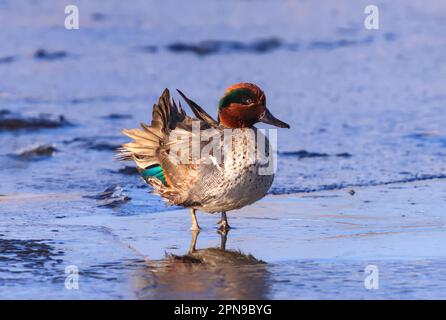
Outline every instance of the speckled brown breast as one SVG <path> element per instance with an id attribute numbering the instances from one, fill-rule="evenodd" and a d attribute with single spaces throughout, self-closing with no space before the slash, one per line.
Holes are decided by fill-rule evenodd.
<path id="1" fill-rule="evenodd" d="M 249 149 L 250 134 L 248 129 L 239 129 L 234 132 L 232 151 L 232 158 L 226 154 L 220 165 L 212 164 L 204 165 L 201 170 L 200 177 L 195 185 L 190 189 L 187 201 L 195 204 L 194 207 L 200 210 L 208 212 L 218 212 L 234 210 L 245 206 L 251 204 L 265 196 L 272 184 L 274 179 L 274 174 L 261 174 L 261 167 L 272 166 L 273 157 L 261 160 L 256 157 L 257 148 Z M 269 145 L 269 141 L 265 136 L 266 149 L 272 149 Z M 254 158 L 251 156 L 254 149 Z"/>

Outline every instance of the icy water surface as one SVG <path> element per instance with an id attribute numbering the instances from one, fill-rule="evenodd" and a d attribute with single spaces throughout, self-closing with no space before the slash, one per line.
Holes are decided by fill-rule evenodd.
<path id="1" fill-rule="evenodd" d="M 73 264 L 85 271 L 83 298 L 145 298 L 168 297 L 162 292 L 152 295 L 135 291 L 131 278 L 146 267 L 144 256 L 133 253 L 121 240 L 117 241 L 113 230 L 66 224 L 65 220 L 89 217 L 121 218 L 144 217 L 148 219 L 166 209 L 160 199 L 150 194 L 130 163 L 119 163 L 113 159 L 115 148 L 126 140 L 119 131 L 150 121 L 151 107 L 165 87 L 181 89 L 214 116 L 219 98 L 229 85 L 242 81 L 255 82 L 265 90 L 269 107 L 277 117 L 291 124 L 291 129 L 278 131 L 279 170 L 270 193 L 279 195 L 405 182 L 446 177 L 446 96 L 444 92 L 446 76 L 446 5 L 441 1 L 377 1 L 381 16 L 381 29 L 371 31 L 363 28 L 365 1 L 234 1 L 215 4 L 204 0 L 192 5 L 179 1 L 77 1 L 80 11 L 80 30 L 67 31 L 63 26 L 65 1 L 22 1 L 2 0 L 0 5 L 0 146 L 0 284 L 1 298 L 80 297 L 67 290 L 54 290 L 64 284 L 64 267 Z M 340 276 L 333 282 L 326 282 L 322 274 L 345 270 L 342 259 L 301 261 L 291 253 L 289 259 L 268 256 L 259 276 L 259 296 L 287 298 L 352 297 L 371 298 L 375 296 L 340 289 L 352 283 Z M 443 267 L 443 260 L 422 259 L 407 266 L 430 272 Z M 419 278 L 418 291 L 402 293 L 396 297 L 432 297 L 423 287 L 425 280 Z M 303 273 L 282 273 L 287 270 L 311 269 L 315 277 L 307 281 Z M 207 290 L 213 283 L 211 277 L 200 296 L 220 296 Z M 388 261 L 386 266 L 392 274 L 398 274 L 397 262 Z M 408 282 L 402 276 L 388 286 Z M 444 193 L 436 198 L 438 205 L 444 205 Z M 357 274 L 348 274 L 347 279 L 360 279 Z M 363 267 L 354 261 L 352 269 Z M 444 294 L 434 288 L 432 295 Z M 324 296 L 318 289 L 333 293 Z"/>

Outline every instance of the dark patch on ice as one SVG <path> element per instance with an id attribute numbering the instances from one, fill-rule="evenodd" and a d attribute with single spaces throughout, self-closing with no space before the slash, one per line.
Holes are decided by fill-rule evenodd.
<path id="1" fill-rule="evenodd" d="M 221 53 L 243 52 L 248 53 L 266 53 L 280 48 L 284 43 L 278 38 L 266 38 L 264 39 L 259 39 L 252 42 L 246 43 L 238 41 L 214 40 L 208 40 L 195 43 L 176 42 L 167 46 L 167 49 L 176 53 L 183 53 L 187 52 L 194 53 L 198 55 L 207 55 Z"/>
<path id="2" fill-rule="evenodd" d="M 67 57 L 68 55 L 66 51 L 48 51 L 44 49 L 38 49 L 34 54 L 34 58 L 40 60 L 46 60 L 48 61 L 59 60 Z"/>
<path id="3" fill-rule="evenodd" d="M 9 110 L 0 110 L 0 130 L 10 131 L 21 130 L 34 130 L 50 128 L 58 128 L 73 125 L 67 121 L 63 115 L 55 116 L 47 114 L 41 114 L 37 116 L 33 117 L 26 117 L 22 115 L 10 112 Z"/>
<path id="4" fill-rule="evenodd" d="M 58 151 L 54 146 L 47 144 L 48 145 L 43 145 L 35 147 L 31 149 L 27 150 L 21 152 L 14 156 L 22 160 L 30 161 L 33 160 L 39 160 L 53 156 L 53 154 L 57 151 Z"/>
<path id="5" fill-rule="evenodd" d="M 372 43 L 374 39 L 372 36 L 369 36 L 359 40 L 346 39 L 342 39 L 331 41 L 314 41 L 310 42 L 309 47 L 309 49 L 322 50 L 332 50 L 340 48 L 347 47 L 362 45 L 368 44 Z"/>
<path id="6" fill-rule="evenodd" d="M 352 157 L 352 155 L 346 152 L 342 153 L 339 153 L 334 156 L 338 157 L 348 158 Z"/>
<path id="7" fill-rule="evenodd" d="M 13 56 L 3 56 L 5 57 L 0 57 L 0 64 L 5 64 L 14 62 L 17 59 Z"/>
<path id="8" fill-rule="evenodd" d="M 117 185 L 112 185 L 102 192 L 96 195 L 91 196 L 89 195 L 83 197 L 87 198 L 94 199 L 98 201 L 98 207 L 106 207 L 113 208 L 121 205 L 126 203 L 132 199 L 126 194 L 121 186 Z"/>
<path id="9" fill-rule="evenodd" d="M 58 267 L 64 261 L 58 257 L 65 255 L 62 251 L 56 250 L 54 246 L 50 245 L 51 241 L 42 239 L 38 240 L 4 239 L 0 239 L 0 270 L 7 270 L 9 274 L 31 273 L 33 275 L 52 276 L 55 272 L 50 270 Z M 0 285 L 5 285 L 6 282 L 10 282 L 17 285 L 17 277 L 15 276 L 10 279 L 6 278 L 0 278 Z"/>
<path id="10" fill-rule="evenodd" d="M 62 143 L 65 144 L 69 144 L 67 145 L 74 143 L 90 141 L 92 138 L 81 137 L 77 137 L 69 140 L 63 140 Z"/>
<path id="11" fill-rule="evenodd" d="M 89 103 L 100 102 L 104 103 L 119 102 L 129 102 L 134 101 L 134 97 L 126 97 L 110 95 L 103 95 L 105 96 L 87 97 L 77 98 L 73 98 L 63 101 L 73 104 L 80 104 Z"/>
<path id="12" fill-rule="evenodd" d="M 311 152 L 304 150 L 300 150 L 298 151 L 291 151 L 279 152 L 279 155 L 286 156 L 295 156 L 299 158 L 300 159 L 306 158 L 327 157 L 334 156 L 339 157 L 348 158 L 352 157 L 352 155 L 348 153 L 345 152 L 332 155 L 325 153 Z"/>
<path id="13" fill-rule="evenodd" d="M 420 132 L 422 133 L 414 133 L 406 135 L 405 137 L 415 139 L 424 139 L 436 136 L 434 134 L 425 132 Z"/>
<path id="14" fill-rule="evenodd" d="M 337 195 L 304 195 L 306 196 L 302 196 L 302 198 L 309 198 L 313 199 L 326 198 L 337 198 L 341 196 Z"/>
<path id="15" fill-rule="evenodd" d="M 116 149 L 120 147 L 120 144 L 112 144 L 105 142 L 100 142 L 96 143 L 86 144 L 86 147 L 91 150 L 102 151 L 116 151 Z"/>
<path id="16" fill-rule="evenodd" d="M 420 132 L 422 133 L 415 133 L 404 136 L 404 138 L 412 139 L 417 141 L 420 142 L 436 144 L 440 145 L 442 147 L 446 147 L 446 136 L 439 135 L 434 133 L 424 132 Z"/>
<path id="17" fill-rule="evenodd" d="M 323 153 L 311 152 L 304 150 L 301 150 L 297 151 L 293 151 L 279 152 L 280 155 L 287 156 L 296 156 L 301 159 L 302 158 L 307 158 L 322 157 L 326 157 L 330 156 L 326 153 Z"/>
<path id="18" fill-rule="evenodd" d="M 272 37 L 254 40 L 250 42 L 246 42 L 234 40 L 205 40 L 197 42 L 175 42 L 166 46 L 166 49 L 175 53 L 192 53 L 201 56 L 216 54 L 235 53 L 249 53 L 260 54 L 272 52 L 279 49 L 291 51 L 298 51 L 302 46 L 297 42 L 286 42 L 277 37 Z M 310 50 L 332 50 L 340 48 L 355 46 L 368 45 L 374 41 L 374 36 L 368 36 L 361 39 L 349 39 L 345 38 L 333 40 L 315 40 L 303 46 Z M 150 53 L 154 53 L 158 51 L 158 47 L 151 45 L 140 47 L 141 51 Z M 392 41 L 397 37 L 392 33 L 387 33 L 383 36 L 386 41 Z"/>
<path id="19" fill-rule="evenodd" d="M 67 144 L 80 143 L 81 147 L 91 150 L 100 151 L 114 151 L 121 146 L 119 143 L 115 143 L 115 144 L 107 142 L 100 140 L 109 140 L 116 139 L 113 137 L 102 137 L 98 138 L 94 137 L 79 137 L 72 139 L 63 141 L 64 144 Z"/>
<path id="20" fill-rule="evenodd" d="M 125 166 L 115 171 L 110 171 L 113 173 L 117 173 L 127 175 L 134 175 L 139 174 L 136 167 L 132 166 Z"/>
<path id="21" fill-rule="evenodd" d="M 132 115 L 126 114 L 113 113 L 103 117 L 105 119 L 115 120 L 124 119 L 128 119 L 132 118 Z"/>
<path id="22" fill-rule="evenodd" d="M 99 12 L 95 12 L 90 15 L 92 16 L 90 16 L 93 21 L 102 21 L 106 20 L 107 16 L 104 14 Z"/>
<path id="23" fill-rule="evenodd" d="M 245 45 L 245 50 L 248 52 L 260 53 L 264 53 L 275 50 L 282 46 L 283 44 L 282 40 L 278 38 L 271 38 L 267 39 L 263 39 L 257 40 L 247 45 Z"/>

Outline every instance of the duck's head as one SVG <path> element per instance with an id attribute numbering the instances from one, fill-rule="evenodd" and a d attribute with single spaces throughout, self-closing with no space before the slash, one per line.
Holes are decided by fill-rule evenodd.
<path id="1" fill-rule="evenodd" d="M 242 128 L 251 127 L 258 122 L 262 122 L 282 128 L 291 128 L 288 124 L 274 117 L 266 107 L 266 98 L 264 92 L 256 85 L 249 83 L 238 83 L 228 88 L 219 103 L 219 110 L 218 114 L 219 122 L 224 126 L 230 128 Z"/>

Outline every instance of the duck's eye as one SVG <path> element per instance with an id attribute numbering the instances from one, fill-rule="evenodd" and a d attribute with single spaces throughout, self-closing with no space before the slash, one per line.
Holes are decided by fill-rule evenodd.
<path id="1" fill-rule="evenodd" d="M 248 98 L 244 100 L 243 103 L 247 105 L 254 103 L 252 102 L 254 101 L 250 98 Z"/>

